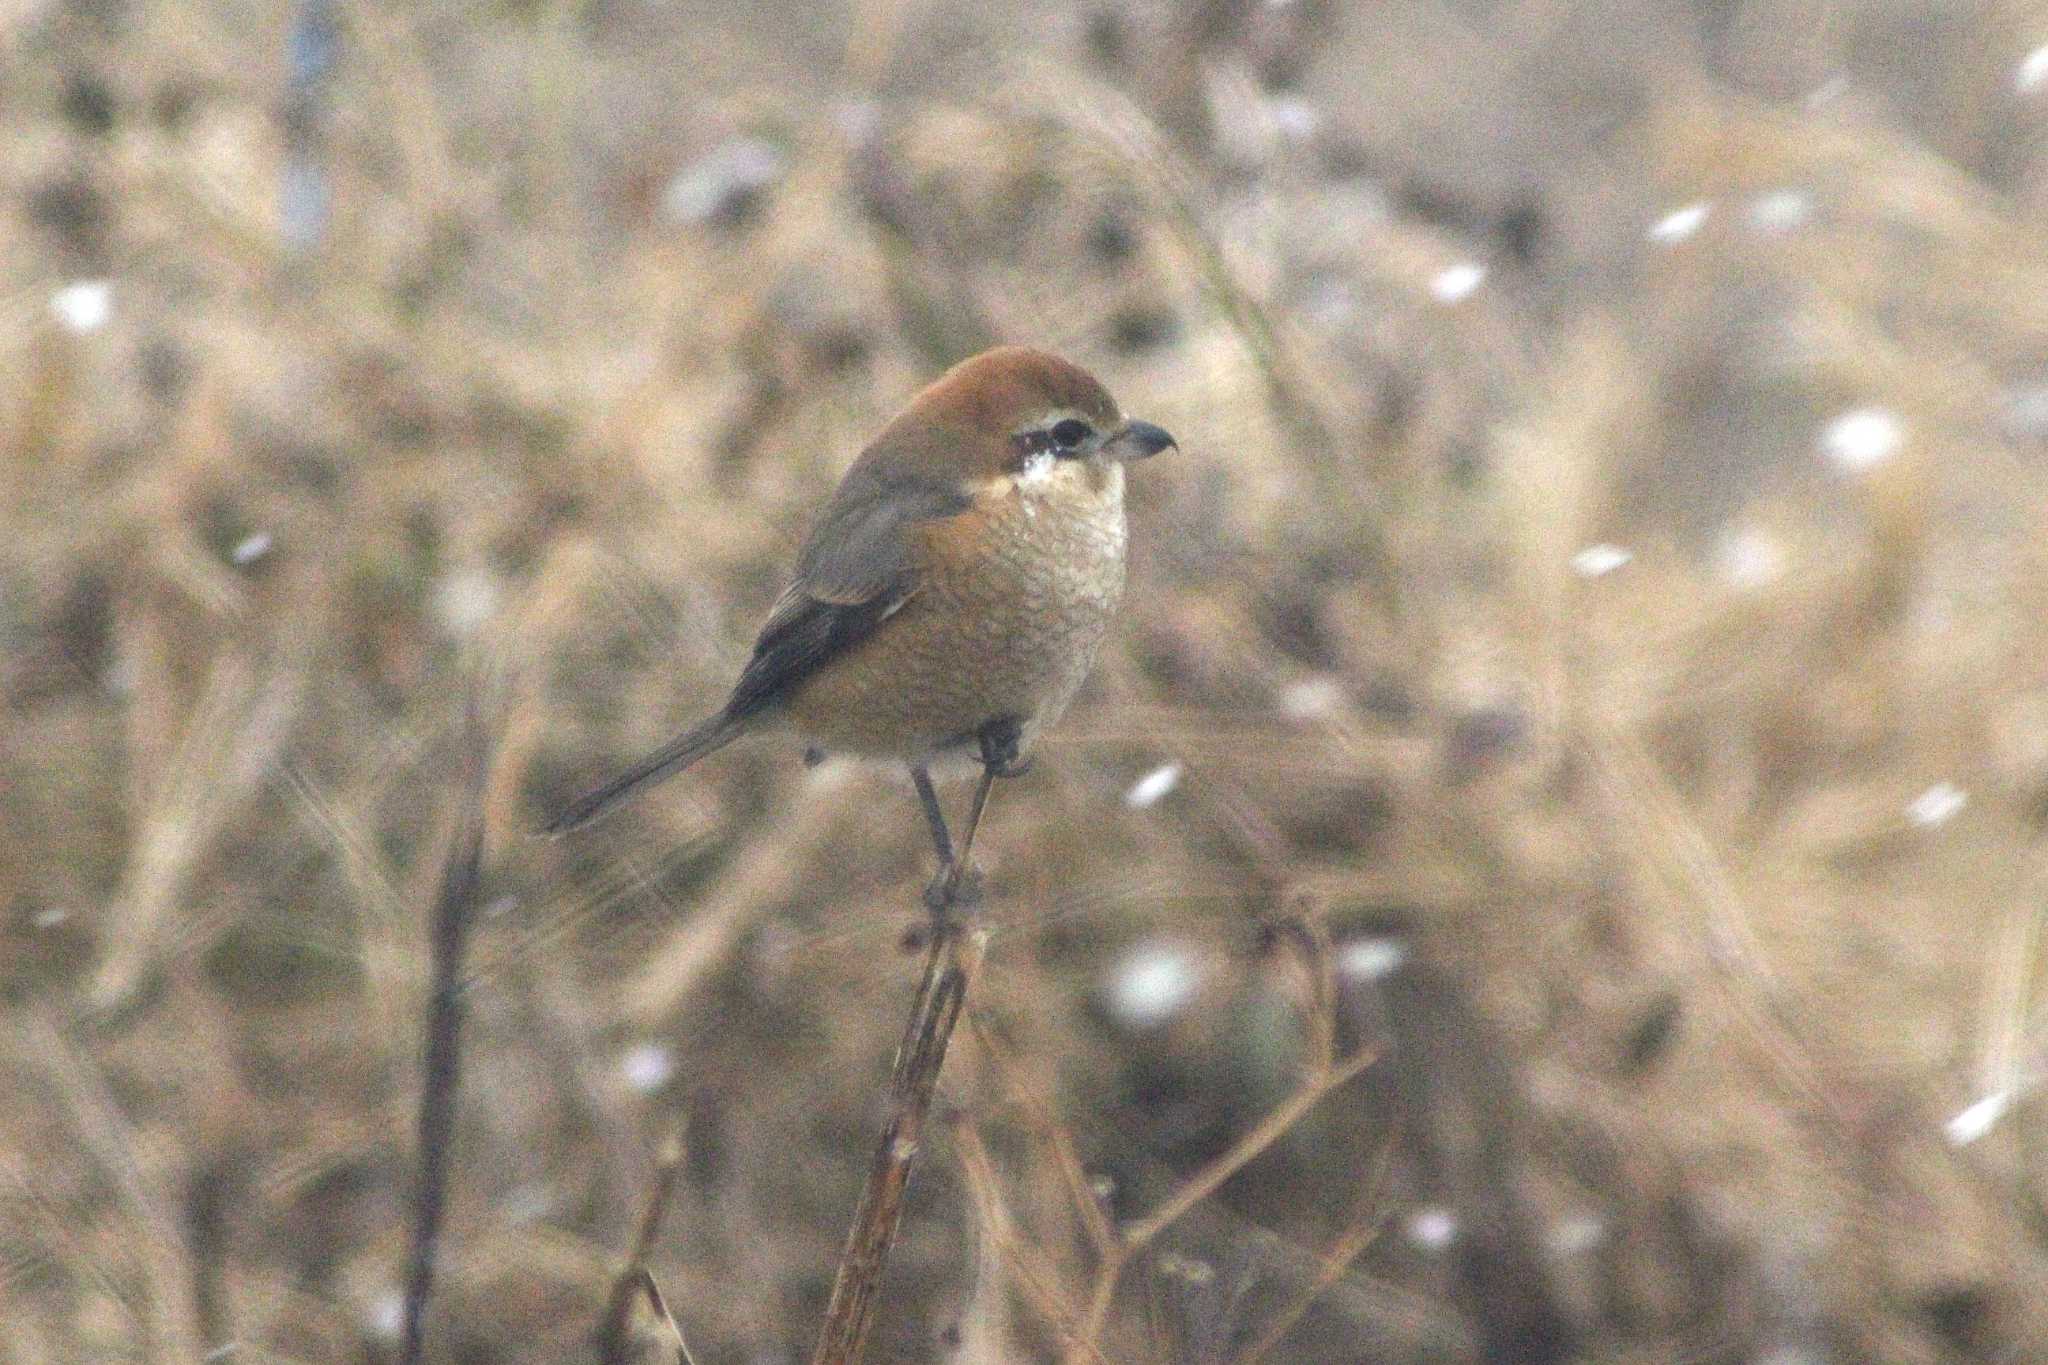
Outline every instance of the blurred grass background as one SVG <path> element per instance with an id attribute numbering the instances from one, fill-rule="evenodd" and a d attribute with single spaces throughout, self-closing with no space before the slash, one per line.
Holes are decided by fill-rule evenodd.
<path id="1" fill-rule="evenodd" d="M 6 432 L 0 570 L 1 1361 L 381 1360 L 394 1350 L 429 901 L 453 811 L 463 697 L 484 690 L 499 734 L 449 1230 L 429 1337 L 437 1360 L 582 1359 L 665 1131 L 687 1134 L 687 1171 L 652 1267 L 704 1364 L 802 1358 L 880 1120 L 929 852 L 905 782 L 759 743 L 728 753 L 577 840 L 537 838 L 544 811 L 717 703 L 813 510 L 868 434 L 939 368 L 998 339 L 1062 350 L 1183 443 L 1134 479 L 1132 592 L 1112 648 L 1030 777 L 1002 788 L 983 840 L 996 930 L 883 1303 L 873 1360 L 1946 1362 L 2048 1360 L 2048 1202 L 2040 976 L 2048 805 L 2048 9 L 2014 0 L 1523 1 L 759 5 L 26 0 L 0 15 L 0 429 Z M 1072 1342 L 1092 1275 L 1088 1202 L 1135 1219 L 1292 1093 L 1317 1037 L 1322 980 L 1341 1048 L 1382 1054 L 1129 1266 L 1094 1356 Z"/>

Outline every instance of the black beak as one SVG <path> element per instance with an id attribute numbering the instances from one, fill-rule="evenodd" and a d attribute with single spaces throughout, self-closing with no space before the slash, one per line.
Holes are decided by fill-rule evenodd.
<path id="1" fill-rule="evenodd" d="M 1130 420 L 1114 433 L 1105 448 L 1116 458 L 1128 462 L 1149 458 L 1168 448 L 1177 448 L 1177 442 L 1171 434 L 1159 426 L 1139 420 Z"/>

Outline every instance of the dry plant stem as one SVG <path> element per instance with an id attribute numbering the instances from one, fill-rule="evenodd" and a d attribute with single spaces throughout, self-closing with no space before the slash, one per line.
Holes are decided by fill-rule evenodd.
<path id="1" fill-rule="evenodd" d="M 1005 1200 L 987 1148 L 974 1124 L 963 1115 L 954 1125 L 953 1135 L 960 1166 L 979 1216 L 982 1237 L 993 1246 L 1032 1307 L 1072 1347 L 1087 1350 L 1093 1360 L 1104 1362 L 1100 1353 L 1081 1341 L 1071 1299 L 1045 1252 L 1020 1236 Z"/>
<path id="2" fill-rule="evenodd" d="M 599 1358 L 603 1365 L 621 1365 L 630 1359 L 630 1322 L 634 1296 L 652 1290 L 651 1302 L 667 1313 L 646 1265 L 666 1209 L 673 1196 L 685 1151 L 678 1135 L 671 1133 L 661 1148 L 648 1201 L 635 1234 L 633 1244 L 614 1281 L 598 1337 Z M 679 1359 L 688 1364 L 690 1357 L 679 1328 L 675 1329 Z"/>
<path id="3" fill-rule="evenodd" d="M 425 1020 L 424 1077 L 418 1124 L 418 1180 L 404 1294 L 401 1363 L 416 1365 L 422 1354 L 424 1313 L 431 1296 L 436 1252 L 445 1205 L 456 1096 L 459 1082 L 462 969 L 467 940 L 479 900 L 485 818 L 484 790 L 488 753 L 479 703 L 471 699 L 463 736 L 465 770 L 457 830 L 449 850 L 430 927 L 432 988 Z"/>
<path id="4" fill-rule="evenodd" d="M 1219 1188 L 1222 1184 L 1268 1148 L 1329 1093 L 1356 1076 L 1378 1059 L 1376 1051 L 1362 1051 L 1333 1066 L 1316 1070 L 1294 1094 L 1271 1111 L 1227 1151 L 1195 1173 L 1151 1213 L 1123 1226 L 1120 1238 L 1099 1266 L 1079 1342 L 1064 1358 L 1071 1362 L 1081 1354 L 1100 1355 L 1098 1344 L 1125 1266 L 1167 1228 Z"/>
<path id="5" fill-rule="evenodd" d="M 1384 1144 L 1361 1196 L 1355 1215 L 1320 1258 L 1321 1264 L 1311 1282 L 1279 1312 L 1255 1342 L 1238 1357 L 1236 1365 L 1255 1365 L 1277 1350 L 1311 1305 L 1346 1273 L 1352 1264 L 1375 1241 L 1381 1222 L 1380 1205 L 1392 1159 L 1393 1142 Z"/>
<path id="6" fill-rule="evenodd" d="M 992 771 L 984 769 L 957 857 L 944 869 L 931 902 L 933 920 L 924 971 L 897 1055 L 891 1081 L 891 1117 L 877 1150 L 839 1265 L 824 1323 L 813 1357 L 814 1365 L 848 1365 L 859 1360 L 872 1320 L 887 1257 L 900 1223 L 902 1204 L 948 1047 L 985 942 L 985 933 L 963 924 L 958 913 L 971 899 L 962 889 L 974 885 L 968 874 L 972 845 L 995 779 Z"/>
<path id="7" fill-rule="evenodd" d="M 877 1150 L 840 1262 L 826 1319 L 813 1359 L 816 1365 L 847 1365 L 858 1360 L 872 1317 L 886 1260 L 897 1229 L 911 1168 L 919 1151 L 935 1085 L 966 993 L 967 971 L 960 952 L 961 930 L 948 919 L 934 926 L 925 968 L 892 1079 L 892 1116 Z"/>
<path id="8" fill-rule="evenodd" d="M 650 1306 L 668 1330 L 674 1349 L 676 1365 L 694 1365 L 680 1328 L 669 1309 L 658 1285 L 649 1271 L 643 1264 L 631 1278 L 631 1282 L 646 1298 Z"/>
<path id="9" fill-rule="evenodd" d="M 1065 1184 L 1071 1204 L 1088 1237 L 1090 1247 L 1099 1258 L 1107 1255 L 1115 1243 L 1116 1232 L 1105 1212 L 1102 1199 L 1092 1187 L 1070 1131 L 1055 1115 L 1048 1094 L 1052 1085 L 1044 1076 L 1033 1076 L 1028 1082 L 1020 1076 L 1024 1064 L 977 1015 L 969 1018 L 978 1042 L 1009 1079 L 1008 1091 L 1027 1111 L 1041 1141 L 1045 1144 Z"/>
<path id="10" fill-rule="evenodd" d="M 8 1050 L 49 1070 L 54 1089 L 70 1120 L 77 1151 L 91 1158 L 113 1189 L 135 1231 L 128 1241 L 141 1272 L 142 1291 L 121 1287 L 120 1269 L 106 1266 L 51 1209 L 47 1228 L 38 1230 L 44 1247 L 75 1249 L 78 1254 L 64 1258 L 68 1268 L 101 1286 L 112 1304 L 121 1305 L 148 1351 L 171 1358 L 192 1359 L 203 1349 L 184 1316 L 169 1310 L 180 1298 L 177 1288 L 191 1252 L 176 1220 L 138 1157 L 143 1145 L 107 1083 L 106 1077 L 55 1019 L 29 1009 L 6 1035 Z M 39 1205 L 46 1199 L 28 1164 L 9 1152 L 7 1172 L 20 1193 Z"/>
<path id="11" fill-rule="evenodd" d="M 1309 1075 L 1322 1075 L 1328 1072 L 1335 1059 L 1335 981 L 1327 929 L 1320 914 L 1298 914 L 1290 923 L 1291 932 L 1287 936 L 1294 949 L 1293 956 L 1302 975 L 1307 1005 L 1303 1012 L 1307 1032 L 1306 1051 Z"/>
<path id="12" fill-rule="evenodd" d="M 1755 934 L 1752 917 L 1706 837 L 1637 737 L 1590 716 L 1581 743 L 1596 779 L 1621 828 L 1635 834 L 1634 847 L 1643 850 L 1647 870 L 1655 873 L 1673 902 L 1701 926 L 1705 961 L 1735 1016 L 1749 1029 L 1785 1086 L 1808 1104 L 1810 1112 L 1839 1134 L 1852 1127 L 1805 1030 L 1812 1026 L 1788 1002 L 1791 993 L 1774 970 Z"/>

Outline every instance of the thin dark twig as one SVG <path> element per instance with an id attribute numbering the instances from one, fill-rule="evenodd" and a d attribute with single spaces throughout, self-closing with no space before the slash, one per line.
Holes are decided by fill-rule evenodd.
<path id="1" fill-rule="evenodd" d="M 680 1138 L 672 1133 L 665 1141 L 657 1159 L 653 1185 L 634 1238 L 633 1246 L 615 1279 L 598 1335 L 599 1358 L 603 1365 L 623 1365 L 630 1357 L 630 1319 L 635 1294 L 651 1292 L 650 1301 L 666 1316 L 666 1308 L 646 1266 L 662 1219 L 672 1197 L 683 1162 L 684 1149 Z M 679 1358 L 688 1365 L 690 1358 L 679 1328 L 675 1329 Z"/>
<path id="2" fill-rule="evenodd" d="M 452 1133 L 460 1067 L 462 968 L 468 935 L 480 897 L 488 746 L 479 700 L 472 698 L 467 712 L 463 742 L 464 779 L 457 819 L 430 925 L 432 988 L 424 1025 L 423 1086 L 418 1124 L 418 1177 L 403 1309 L 402 1365 L 417 1365 L 423 1349 L 423 1317 L 432 1292 L 436 1251 L 445 1208 Z"/>
<path id="3" fill-rule="evenodd" d="M 850 1365 L 858 1360 L 872 1322 L 886 1261 L 900 1222 L 903 1201 L 950 1040 L 985 945 L 986 933 L 963 923 L 961 912 L 979 898 L 979 883 L 969 870 L 969 856 L 993 783 L 994 773 L 984 770 L 957 857 L 947 863 L 932 896 L 933 925 L 923 974 L 898 1050 L 891 1082 L 891 1117 L 880 1142 L 840 1260 L 823 1327 L 812 1359 L 815 1365 Z"/>

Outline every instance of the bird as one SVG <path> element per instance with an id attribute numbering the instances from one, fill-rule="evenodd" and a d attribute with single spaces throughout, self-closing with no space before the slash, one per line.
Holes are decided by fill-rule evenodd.
<path id="1" fill-rule="evenodd" d="M 1039 737 L 1061 717 L 1091 667 L 1123 594 L 1126 561 L 1125 468 L 1179 444 L 1164 427 L 1127 417 L 1098 378 L 1042 348 L 1003 345 L 960 362 L 924 389 L 861 451 L 818 516 L 724 706 L 614 778 L 566 806 L 545 828 L 557 836 L 586 825 L 632 795 L 750 734 L 779 731 L 801 738 L 809 762 L 834 753 L 907 765 L 939 859 L 941 884 L 956 887 L 995 780 L 1023 773 Z M 957 856 L 933 783 L 933 768 L 957 758 L 980 762 L 980 777 Z"/>

